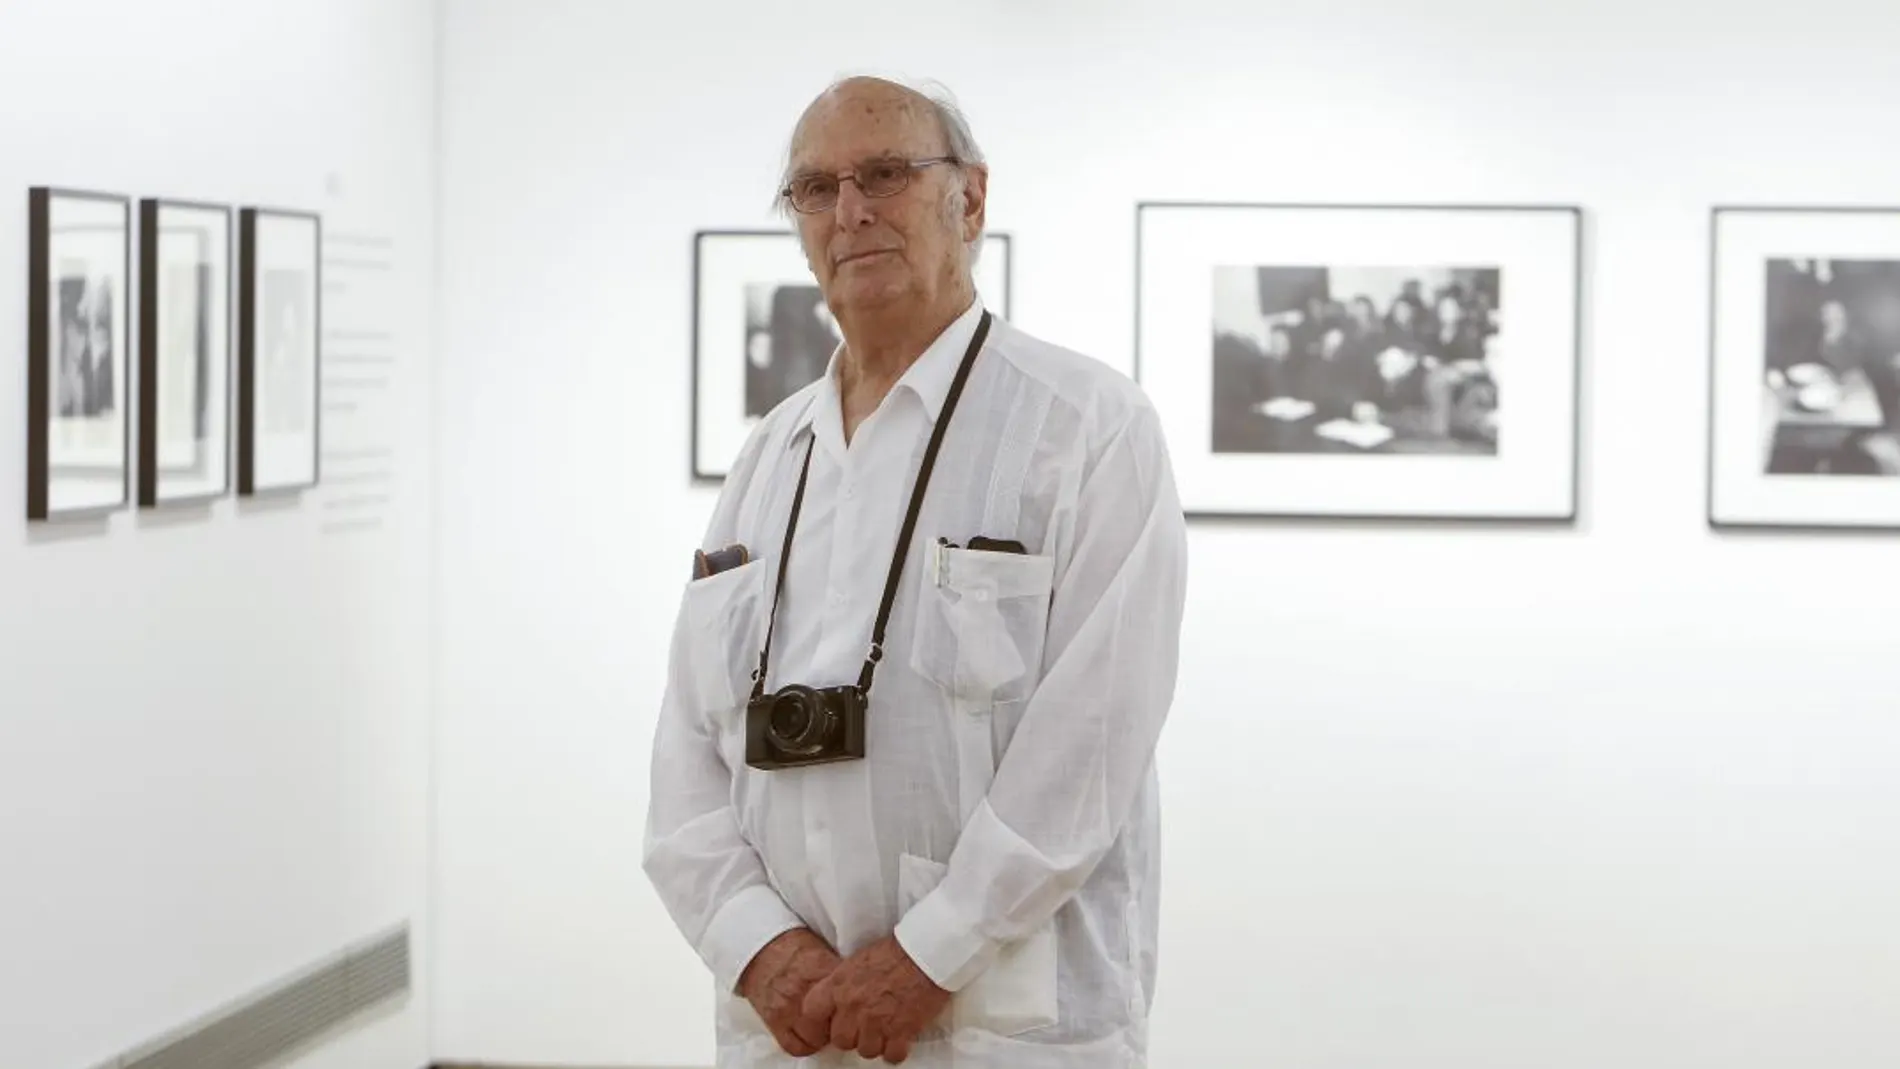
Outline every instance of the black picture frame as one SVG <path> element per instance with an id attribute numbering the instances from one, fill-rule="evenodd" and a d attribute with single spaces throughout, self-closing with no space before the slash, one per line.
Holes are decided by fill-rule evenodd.
<path id="1" fill-rule="evenodd" d="M 323 322 L 322 214 L 311 210 L 250 205 L 238 212 L 237 375 L 236 492 L 243 497 L 295 494 L 321 485 Z M 279 361 L 283 346 L 265 346 L 259 335 L 268 328 L 277 342 L 302 345 Z M 282 314 L 308 313 L 284 329 Z M 307 357 L 307 368 L 295 365 L 298 356 Z"/>
<path id="2" fill-rule="evenodd" d="M 824 315 L 817 285 L 804 259 L 795 232 L 789 229 L 700 229 L 692 234 L 692 284 L 688 413 L 688 478 L 691 485 L 715 486 L 724 482 L 728 465 L 754 423 L 775 403 L 821 373 L 830 354 L 822 323 L 797 314 L 801 308 Z M 1013 237 L 1008 231 L 986 231 L 975 270 L 980 298 L 1000 318 L 1009 319 L 1013 305 Z M 795 337 L 798 363 L 780 381 L 761 374 L 750 351 L 760 334 Z"/>
<path id="3" fill-rule="evenodd" d="M 27 440 L 26 518 L 34 522 L 98 519 L 127 507 L 131 496 L 131 339 L 133 218 L 131 197 L 118 193 L 43 185 L 28 189 Z M 110 346 L 102 365 L 92 356 L 95 348 Z"/>
<path id="4" fill-rule="evenodd" d="M 1149 199 L 1134 205 L 1135 288 L 1133 376 L 1161 412 L 1176 460 L 1184 511 L 1190 520 L 1465 524 L 1570 527 L 1579 520 L 1582 477 L 1586 241 L 1582 206 L 1562 203 L 1243 202 Z M 1479 332 L 1478 359 L 1454 362 L 1494 399 L 1489 442 L 1481 419 L 1467 442 L 1448 441 L 1442 423 L 1408 441 L 1380 405 L 1376 416 L 1334 414 L 1292 391 L 1250 398 L 1223 369 L 1221 309 L 1261 314 L 1261 333 L 1277 348 L 1280 331 L 1301 317 L 1267 315 L 1268 298 L 1320 286 L 1324 302 L 1354 303 L 1331 292 L 1338 276 L 1391 278 L 1417 269 L 1462 279 L 1481 278 L 1503 296 L 1483 312 L 1493 329 Z M 1228 432 L 1240 407 L 1272 429 L 1248 441 Z M 1421 345 L 1403 377 L 1428 374 Z M 1507 384 L 1500 370 L 1519 368 L 1520 348 L 1536 355 Z"/>
<path id="5" fill-rule="evenodd" d="M 201 505 L 226 496 L 231 490 L 232 271 L 232 208 L 224 204 L 163 197 L 144 197 L 139 202 L 138 285 L 139 299 L 139 420 L 137 473 L 137 504 L 146 509 Z M 194 264 L 198 342 L 204 347 L 197 354 L 191 393 L 193 426 L 189 440 L 194 459 L 182 470 L 199 478 L 167 478 L 180 474 L 172 425 L 177 414 L 160 403 L 171 398 L 170 369 L 161 358 L 168 339 L 174 337 L 172 290 L 165 283 L 168 267 L 179 267 L 167 258 L 172 216 L 195 217 L 206 229 L 196 234 L 199 258 Z"/>
<path id="6" fill-rule="evenodd" d="M 1708 212 L 1708 311 L 1706 479 L 1705 517 L 1715 533 L 1892 534 L 1900 527 L 1900 417 L 1900 206 L 1748 203 L 1715 204 Z M 1849 345 L 1832 347 L 1843 358 L 1853 349 L 1866 361 L 1822 357 L 1827 332 L 1822 305 L 1836 304 Z M 1887 446 L 1887 457 L 1865 447 L 1871 441 Z M 1875 322 L 1864 316 L 1870 305 L 1880 310 Z M 1802 355 L 1811 343 L 1819 364 Z"/>

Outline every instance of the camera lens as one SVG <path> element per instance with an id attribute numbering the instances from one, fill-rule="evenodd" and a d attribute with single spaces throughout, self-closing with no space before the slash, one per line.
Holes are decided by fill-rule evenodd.
<path id="1" fill-rule="evenodd" d="M 808 703 L 796 695 L 784 695 L 772 707 L 770 722 L 772 733 L 781 740 L 793 740 L 805 734 L 809 729 L 812 713 Z"/>
<path id="2" fill-rule="evenodd" d="M 774 744 L 782 750 L 793 753 L 810 753 L 818 751 L 827 735 L 831 717 L 818 696 L 805 688 L 788 687 L 774 700 L 767 722 L 768 731 Z"/>

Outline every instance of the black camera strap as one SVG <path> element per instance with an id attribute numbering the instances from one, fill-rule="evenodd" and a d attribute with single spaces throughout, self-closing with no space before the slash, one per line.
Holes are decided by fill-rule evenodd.
<path id="1" fill-rule="evenodd" d="M 883 639 L 928 482 L 948 424 L 976 358 L 985 341 L 993 315 L 985 310 L 952 382 L 923 457 L 902 530 L 899 535 L 872 636 L 871 645 L 858 682 L 859 690 L 869 693 L 876 665 L 883 658 Z M 768 659 L 780 598 L 784 586 L 794 534 L 803 501 L 813 448 L 818 434 L 812 430 L 785 532 L 767 635 L 753 679 L 752 699 L 757 700 L 764 692 Z"/>

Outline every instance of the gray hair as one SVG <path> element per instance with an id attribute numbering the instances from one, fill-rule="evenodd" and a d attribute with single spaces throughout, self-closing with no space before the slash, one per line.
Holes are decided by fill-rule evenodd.
<path id="1" fill-rule="evenodd" d="M 877 76 L 881 80 L 900 86 L 919 96 L 939 126 L 946 144 L 946 154 L 955 159 L 953 185 L 946 207 L 954 215 L 961 202 L 968 178 L 962 167 L 970 165 L 987 166 L 987 161 L 965 115 L 948 88 L 933 79 L 914 84 L 899 78 Z M 783 150 L 779 182 L 773 193 L 773 212 L 791 223 L 794 212 L 787 199 L 781 194 L 791 177 L 791 158 L 797 134 L 796 125 Z M 966 246 L 969 265 L 974 267 L 980 256 L 984 235 L 982 229 Z M 833 81 L 819 97 L 826 95 L 860 76 L 846 76 Z"/>

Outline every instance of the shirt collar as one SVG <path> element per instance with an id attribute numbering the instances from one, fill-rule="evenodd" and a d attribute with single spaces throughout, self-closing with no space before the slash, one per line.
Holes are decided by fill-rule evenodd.
<path id="1" fill-rule="evenodd" d="M 977 299 L 945 328 L 894 384 L 892 392 L 906 389 L 920 400 L 931 425 L 938 419 L 964 354 L 977 328 L 984 310 L 981 300 Z M 842 424 L 842 405 L 838 387 L 839 362 L 845 347 L 835 347 L 826 367 L 821 387 L 792 430 L 787 445 L 800 444 L 804 433 L 816 423 L 825 426 L 821 421 Z M 837 435 L 842 438 L 841 426 Z"/>

